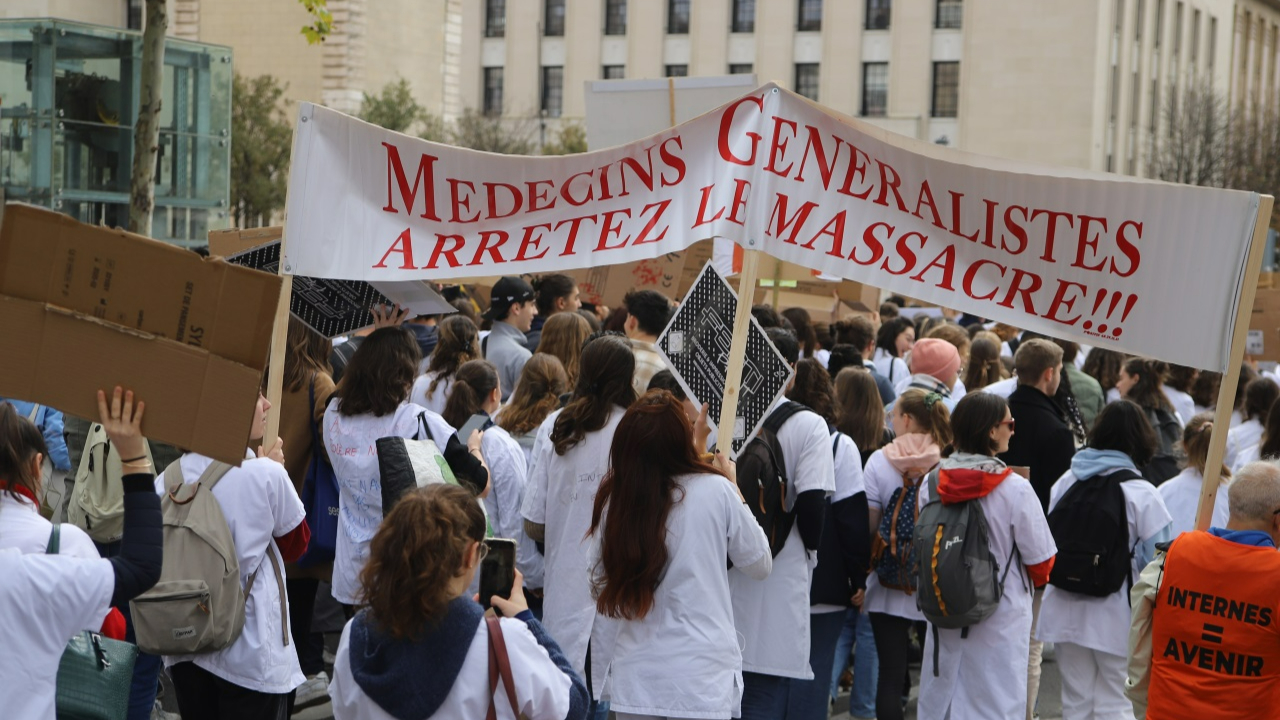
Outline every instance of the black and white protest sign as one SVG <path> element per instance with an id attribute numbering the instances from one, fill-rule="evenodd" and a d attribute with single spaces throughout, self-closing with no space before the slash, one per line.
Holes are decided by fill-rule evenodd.
<path id="1" fill-rule="evenodd" d="M 369 283 L 362 281 L 329 280 L 295 275 L 290 303 L 290 312 L 318 333 L 330 338 L 348 334 L 371 324 L 370 310 L 375 306 L 398 304 L 409 309 L 414 314 L 442 314 L 455 312 L 455 308 L 422 282 Z M 276 274 L 279 270 L 281 242 L 277 240 L 227 257 L 228 262 Z"/>
<path id="2" fill-rule="evenodd" d="M 721 421 L 723 395 L 738 298 L 723 278 L 707 263 L 658 340 L 657 347 L 686 393 L 698 405 L 709 404 L 708 419 L 717 424 Z M 770 341 L 755 319 L 751 317 L 733 434 L 731 457 L 736 458 L 747 442 L 759 429 L 774 402 L 784 393 L 792 374 L 792 369 Z"/>

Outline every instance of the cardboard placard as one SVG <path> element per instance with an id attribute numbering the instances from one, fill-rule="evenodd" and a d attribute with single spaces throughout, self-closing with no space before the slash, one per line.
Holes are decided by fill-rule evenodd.
<path id="1" fill-rule="evenodd" d="M 1271 280 L 1271 274 L 1263 273 L 1260 277 L 1260 281 L 1253 303 L 1249 323 L 1249 331 L 1246 349 L 1246 354 L 1256 360 L 1280 361 L 1280 288 L 1275 287 Z"/>
<path id="2" fill-rule="evenodd" d="M 708 419 L 718 426 L 721 420 L 721 407 L 738 299 L 727 282 L 708 263 L 658 339 L 657 348 L 688 396 L 697 404 L 708 403 Z M 731 457 L 736 458 L 748 441 L 755 435 L 774 402 L 783 394 L 793 371 L 755 320 L 751 318 L 747 342 L 747 349 L 734 427 Z"/>
<path id="3" fill-rule="evenodd" d="M 370 310 L 375 306 L 397 304 L 410 309 L 414 315 L 453 313 L 456 309 L 423 282 L 369 283 L 358 281 L 327 280 L 295 276 L 290 297 L 290 312 L 318 333 L 330 338 L 348 334 L 371 324 Z M 225 256 L 229 262 L 278 275 L 282 230 L 281 226 L 243 231 L 229 230 L 209 233 L 210 253 Z"/>
<path id="4" fill-rule="evenodd" d="M 147 436 L 236 465 L 243 459 L 270 341 L 271 323 L 281 286 L 281 278 L 202 257 L 187 250 L 122 231 L 88 225 L 46 209 L 11 202 L 0 217 L 0 335 L 17 340 L 0 346 L 0 395 L 38 402 L 91 420 L 99 417 L 95 391 L 119 385 L 133 390 L 147 405 L 142 429 Z"/>

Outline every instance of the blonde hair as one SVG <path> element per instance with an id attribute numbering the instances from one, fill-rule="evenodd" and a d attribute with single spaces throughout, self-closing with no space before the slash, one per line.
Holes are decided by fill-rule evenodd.
<path id="1" fill-rule="evenodd" d="M 950 413 L 940 393 L 929 392 L 922 389 L 914 388 L 906 391 L 897 398 L 894 408 L 902 414 L 910 416 L 923 430 L 931 436 L 938 447 L 944 449 L 951 445 L 953 440 L 950 425 Z"/>

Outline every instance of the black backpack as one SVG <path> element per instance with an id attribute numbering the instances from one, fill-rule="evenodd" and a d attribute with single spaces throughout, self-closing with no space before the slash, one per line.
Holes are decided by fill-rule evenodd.
<path id="1" fill-rule="evenodd" d="M 786 420 L 807 408 L 799 403 L 786 401 L 772 412 L 765 420 L 757 437 L 750 441 L 737 458 L 737 482 L 748 507 L 768 538 L 772 555 L 776 557 L 786 542 L 794 522 L 794 512 L 786 510 L 787 481 L 784 460 L 777 433 Z"/>
<path id="2" fill-rule="evenodd" d="M 1147 416 L 1157 437 L 1158 446 L 1152 458 L 1141 470 L 1143 477 L 1153 484 L 1157 486 L 1179 474 L 1180 470 L 1175 450 L 1183 429 L 1174 414 L 1162 409 L 1147 409 Z"/>
<path id="3" fill-rule="evenodd" d="M 1125 481 L 1144 478 L 1135 471 L 1122 469 L 1079 481 L 1068 490 L 1048 516 L 1048 522 L 1058 550 L 1049 582 L 1057 587 L 1071 592 L 1097 597 L 1110 596 L 1131 581 L 1131 563 L 1135 547 L 1130 546 L 1125 498 L 1120 484 Z"/>

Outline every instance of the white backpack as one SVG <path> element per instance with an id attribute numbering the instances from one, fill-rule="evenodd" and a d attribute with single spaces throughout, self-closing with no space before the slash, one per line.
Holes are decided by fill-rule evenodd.
<path id="1" fill-rule="evenodd" d="M 95 422 L 90 427 L 72 491 L 68 509 L 68 520 L 85 531 L 94 541 L 104 544 L 118 541 L 122 538 L 124 505 L 122 478 L 122 459 L 112 446 L 103 426 Z M 144 443 L 147 462 L 153 462 L 149 445 Z"/>

